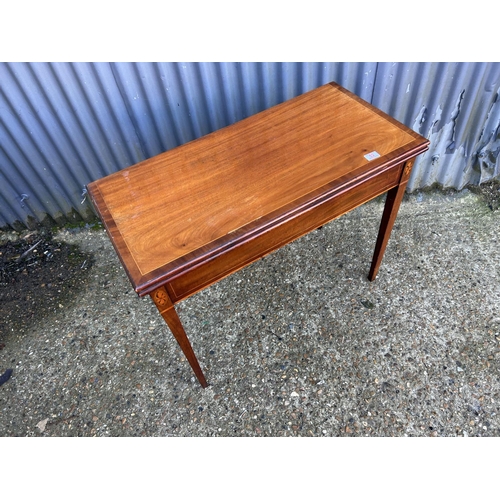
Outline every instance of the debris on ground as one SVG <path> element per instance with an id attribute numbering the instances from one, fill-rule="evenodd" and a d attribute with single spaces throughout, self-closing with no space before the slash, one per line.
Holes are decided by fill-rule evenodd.
<path id="1" fill-rule="evenodd" d="M 2 385 L 9 380 L 13 372 L 13 370 L 11 369 L 7 369 L 0 377 L 0 386 Z"/>

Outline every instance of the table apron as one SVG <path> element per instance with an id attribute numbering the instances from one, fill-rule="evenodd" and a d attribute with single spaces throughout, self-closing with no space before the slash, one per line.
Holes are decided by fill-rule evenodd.
<path id="1" fill-rule="evenodd" d="M 285 245 L 374 198 L 397 186 L 401 178 L 402 164 L 399 164 L 382 174 L 363 181 L 354 188 L 339 193 L 302 212 L 276 226 L 270 228 L 248 240 L 226 250 L 212 258 L 195 266 L 176 276 L 165 284 L 174 303 L 179 301 L 203 289 Z"/>

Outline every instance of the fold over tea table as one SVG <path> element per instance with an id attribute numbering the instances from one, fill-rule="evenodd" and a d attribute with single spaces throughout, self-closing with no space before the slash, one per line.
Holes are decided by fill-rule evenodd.
<path id="1" fill-rule="evenodd" d="M 408 180 L 415 157 L 428 149 L 429 141 L 335 83 L 330 83 L 231 125 L 88 184 L 88 192 L 135 291 L 141 296 L 150 295 L 178 342 L 202 386 L 206 388 L 207 382 L 174 306 L 178 302 L 273 251 L 387 191 L 387 197 L 368 279 L 372 280 L 376 277 Z"/>

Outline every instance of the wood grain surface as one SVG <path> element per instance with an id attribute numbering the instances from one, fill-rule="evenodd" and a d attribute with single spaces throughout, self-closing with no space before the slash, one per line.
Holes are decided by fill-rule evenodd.
<path id="1" fill-rule="evenodd" d="M 426 148 L 425 139 L 336 84 L 327 84 L 239 122 L 89 184 L 91 197 L 136 290 L 144 294 L 171 274 L 212 255 L 217 248 L 240 241 L 261 225 L 278 219 L 290 211 L 351 179 L 365 175 L 390 163 L 398 164 Z M 364 155 L 375 151 L 378 157 L 370 161 Z"/>

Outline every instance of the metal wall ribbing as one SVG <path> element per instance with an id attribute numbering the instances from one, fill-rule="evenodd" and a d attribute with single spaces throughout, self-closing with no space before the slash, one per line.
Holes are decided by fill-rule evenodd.
<path id="1" fill-rule="evenodd" d="M 30 227 L 42 222 L 61 223 L 89 218 L 92 213 L 85 189 L 87 183 L 242 119 L 330 81 L 335 81 L 396 118 L 431 140 L 430 150 L 417 159 L 408 187 L 412 190 L 437 184 L 458 189 L 499 177 L 500 123 L 500 63 L 226 63 L 0 63 L 0 227 Z"/>

